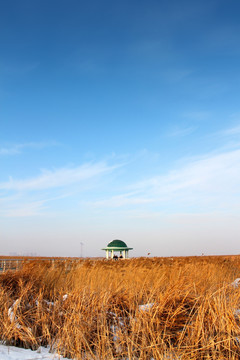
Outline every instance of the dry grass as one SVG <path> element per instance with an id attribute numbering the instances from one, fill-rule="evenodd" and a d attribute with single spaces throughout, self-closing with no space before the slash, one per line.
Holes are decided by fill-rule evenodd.
<path id="1" fill-rule="evenodd" d="M 14 272 L 7 272 L 0 275 L 0 337 L 5 343 L 34 349 L 47 345 L 67 357 L 78 359 L 100 359 L 104 360 L 115 359 L 156 359 L 240 359 L 240 318 L 235 314 L 235 310 L 240 309 L 240 290 L 229 285 L 235 278 L 240 277 L 240 257 L 234 257 L 208 257 L 135 259 L 122 261 L 88 260 L 71 262 L 56 261 L 54 267 L 51 261 L 33 261 L 24 265 L 21 270 Z M 149 304 L 145 307 L 140 307 L 144 304 Z"/>

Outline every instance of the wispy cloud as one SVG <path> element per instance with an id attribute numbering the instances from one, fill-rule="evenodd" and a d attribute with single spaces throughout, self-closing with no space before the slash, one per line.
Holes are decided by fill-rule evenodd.
<path id="1" fill-rule="evenodd" d="M 48 197 L 44 194 L 37 197 L 37 198 L 33 196 L 25 194 L 20 193 L 16 193 L 16 194 L 4 197 L 5 198 L 0 198 L 0 216 L 9 217 L 21 217 L 41 215 L 47 210 L 50 203 L 57 200 L 60 200 L 69 196 L 69 194 L 64 194 L 54 197 Z"/>
<path id="2" fill-rule="evenodd" d="M 123 165 L 119 164 L 110 165 L 102 160 L 102 162 L 92 163 L 86 163 L 76 167 L 72 167 L 60 168 L 52 170 L 43 170 L 38 176 L 24 179 L 15 179 L 11 178 L 7 181 L 0 183 L 0 189 L 2 194 L 0 194 L 0 216 L 14 217 L 40 215 L 48 210 L 52 203 L 59 199 L 68 198 L 74 198 L 78 192 L 83 193 L 99 186 L 99 180 L 106 175 Z"/>
<path id="3" fill-rule="evenodd" d="M 185 79 L 189 77 L 190 77 L 193 72 L 192 70 L 188 69 L 177 69 L 172 68 L 165 70 L 162 75 L 167 81 L 172 83 L 179 82 L 180 82 Z"/>
<path id="4" fill-rule="evenodd" d="M 240 150 L 235 150 L 215 155 L 207 155 L 199 159 L 193 160 L 181 168 L 170 171 L 169 173 L 163 176 L 157 176 L 138 183 L 133 185 L 135 189 L 151 189 L 156 194 L 163 195 L 170 194 L 174 195 L 184 189 L 188 190 L 193 189 L 199 192 L 206 191 L 214 193 L 223 190 L 223 196 L 225 190 L 227 194 L 240 191 Z"/>
<path id="5" fill-rule="evenodd" d="M 195 110 L 193 111 L 187 111 L 183 113 L 182 112 L 182 117 L 185 118 L 198 121 L 209 119 L 210 115 L 211 117 L 211 113 L 210 111 L 200 110 Z"/>
<path id="6" fill-rule="evenodd" d="M 173 169 L 162 175 L 157 175 L 129 185 L 127 189 L 131 190 L 94 203 L 93 206 L 111 207 L 115 208 L 130 205 L 138 205 L 143 204 L 146 210 L 146 206 L 153 209 L 153 214 L 160 211 L 165 212 L 184 211 L 189 212 L 200 211 L 230 211 L 233 209 L 240 211 L 240 207 L 238 199 L 240 195 L 240 149 L 216 154 L 207 154 L 200 158 L 193 158 L 180 167 Z"/>
<path id="7" fill-rule="evenodd" d="M 56 146 L 58 145 L 57 143 L 53 141 L 48 141 L 50 142 L 31 142 L 27 143 L 15 144 L 7 146 L 4 146 L 0 147 L 0 155 L 14 155 L 22 153 L 24 149 L 42 149 L 48 147 Z"/>
<path id="8" fill-rule="evenodd" d="M 98 207 L 107 207 L 116 208 L 129 205 L 137 205 L 150 203 L 154 201 L 153 199 L 145 198 L 138 195 L 138 192 L 129 192 L 131 193 L 126 193 L 119 195 L 113 196 L 107 199 L 96 201 L 90 204 L 91 206 Z"/>
<path id="9" fill-rule="evenodd" d="M 240 133 L 240 125 L 233 127 L 225 130 L 221 132 L 221 134 L 226 136 L 239 135 Z"/>
<path id="10" fill-rule="evenodd" d="M 39 176 L 33 178 L 22 180 L 17 180 L 10 178 L 9 181 L 0 183 L 0 189 L 5 190 L 25 191 L 40 190 L 54 188 L 62 187 L 85 180 L 101 175 L 107 172 L 113 171 L 115 168 L 121 166 L 119 165 L 108 166 L 105 162 L 94 163 L 95 164 L 90 163 L 84 164 L 78 167 L 70 168 L 63 168 L 52 170 L 43 170 Z"/>
<path id="11" fill-rule="evenodd" d="M 1 216 L 1 212 L 4 217 L 26 217 L 39 215 L 46 209 L 45 202 L 44 200 L 40 201 L 24 202 L 17 204 L 15 204 L 6 208 L 1 210 L 0 213 Z"/>
<path id="12" fill-rule="evenodd" d="M 73 199 L 76 193 L 76 203 L 83 209 L 93 210 L 108 209 L 119 211 L 131 210 L 131 215 L 144 213 L 153 214 L 180 212 L 186 213 L 219 211 L 226 212 L 240 212 L 239 198 L 240 194 L 240 147 L 223 148 L 192 158 L 178 159 L 178 165 L 169 165 L 168 169 L 163 173 L 158 165 L 161 157 L 154 162 L 155 168 L 151 169 L 152 177 L 135 171 L 143 158 L 135 157 L 134 161 L 128 158 L 128 164 L 114 162 L 113 158 L 107 161 L 90 162 L 75 166 L 43 170 L 34 177 L 22 179 L 12 178 L 0 183 L 0 202 L 1 214 L 8 216 L 25 216 L 24 214 L 37 214 L 45 212 L 56 198 L 61 197 L 65 193 L 69 199 Z M 228 134 L 235 134 L 239 130 L 227 129 Z M 146 152 L 141 156 L 146 156 Z M 141 181 L 136 177 L 141 177 Z M 121 171 L 116 172 L 117 168 Z"/>
<path id="13" fill-rule="evenodd" d="M 233 149 L 239 149 L 240 147 L 240 128 L 239 121 L 237 124 L 235 121 L 235 125 L 231 127 L 226 128 L 219 131 L 218 131 L 214 134 L 209 135 L 209 138 L 213 139 L 214 141 L 218 141 L 221 145 L 222 150 Z"/>
<path id="14" fill-rule="evenodd" d="M 168 135 L 168 136 L 173 137 L 183 137 L 191 134 L 196 131 L 197 127 L 190 126 L 188 127 L 176 127 L 171 130 Z"/>

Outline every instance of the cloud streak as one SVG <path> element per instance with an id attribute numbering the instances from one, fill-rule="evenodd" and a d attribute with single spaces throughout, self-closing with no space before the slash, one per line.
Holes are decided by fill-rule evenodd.
<path id="1" fill-rule="evenodd" d="M 18 217 L 38 215 L 45 213 L 51 208 L 51 204 L 57 200 L 65 198 L 74 199 L 80 193 L 84 194 L 86 192 L 99 187 L 99 179 L 113 172 L 122 165 L 118 164 L 110 165 L 103 161 L 102 162 L 92 163 L 86 163 L 76 167 L 61 168 L 52 170 L 43 170 L 38 176 L 25 179 L 15 179 L 11 178 L 7 181 L 0 183 L 0 216 L 11 217 Z"/>
<path id="2" fill-rule="evenodd" d="M 149 188 L 154 189 L 155 192 L 160 193 L 170 192 L 171 193 L 175 193 L 183 189 L 187 189 L 210 190 L 214 192 L 218 189 L 225 189 L 229 188 L 229 191 L 240 190 L 239 182 L 240 178 L 240 149 L 215 155 L 208 155 L 204 157 L 191 160 L 191 161 L 181 168 L 170 171 L 167 175 L 154 177 L 138 183 L 134 184 L 134 189 L 145 189 Z M 226 186 L 231 184 L 232 186 Z"/>
<path id="3" fill-rule="evenodd" d="M 42 149 L 48 147 L 56 146 L 57 144 L 56 142 L 52 141 L 48 142 L 32 142 L 19 144 L 15 144 L 10 146 L 0 147 L 0 155 L 4 156 L 15 155 L 22 153 L 24 149 Z"/>
<path id="4" fill-rule="evenodd" d="M 65 194 L 54 197 L 47 197 L 42 195 L 36 198 L 35 196 L 28 196 L 25 194 L 19 193 L 0 199 L 0 216 L 9 217 L 21 217 L 41 215 L 48 209 L 48 204 L 54 201 L 63 199 L 69 196 L 69 194 Z"/>
<path id="5" fill-rule="evenodd" d="M 222 132 L 223 135 L 228 136 L 240 135 L 240 125 L 237 126 L 229 129 L 228 129 Z"/>
<path id="6" fill-rule="evenodd" d="M 23 216 L 29 214 L 45 213 L 46 209 L 53 208 L 51 203 L 67 194 L 69 211 L 73 205 L 84 211 L 97 211 L 106 209 L 117 211 L 131 211 L 132 217 L 135 213 L 139 216 L 143 213 L 152 215 L 179 212 L 189 213 L 202 212 L 231 212 L 240 213 L 240 147 L 230 149 L 226 148 L 214 153 L 208 153 L 202 156 L 179 160 L 178 165 L 173 167 L 161 174 L 160 160 L 156 160 L 156 167 L 152 176 L 143 176 L 142 171 L 140 175 L 135 171 L 142 159 L 137 158 L 132 162 L 117 164 L 110 164 L 104 161 L 85 163 L 79 166 L 42 170 L 37 176 L 24 179 L 9 178 L 9 180 L 0 182 L 0 201 L 1 213 L 7 216 Z M 235 134 L 237 130 L 233 131 L 229 128 L 229 134 Z M 143 178 L 138 180 L 137 176 L 141 176 Z M 220 139 L 223 135 L 219 133 Z M 121 170 L 116 172 L 117 168 Z"/>
<path id="7" fill-rule="evenodd" d="M 43 170 L 39 176 L 28 179 L 22 180 L 17 180 L 10 178 L 9 181 L 0 183 L 0 189 L 3 190 L 26 191 L 41 190 L 62 187 L 90 179 L 108 172 L 112 171 L 118 167 L 117 165 L 113 166 L 110 166 L 103 162 L 93 164 L 89 163 L 73 168 L 63 168 L 52 170 Z"/>
<path id="8" fill-rule="evenodd" d="M 46 208 L 45 203 L 47 202 L 43 200 L 42 201 L 38 200 L 40 201 L 24 201 L 18 204 L 15 204 L 11 206 L 9 206 L 1 211 L 3 216 L 8 217 L 20 217 L 33 216 L 40 215 Z"/>
<path id="9" fill-rule="evenodd" d="M 236 210 L 240 211 L 240 207 L 238 199 L 240 195 L 240 149 L 216 154 L 209 154 L 201 158 L 197 158 L 190 160 L 183 166 L 173 169 L 164 175 L 157 175 L 129 185 L 128 188 L 130 191 L 110 197 L 110 198 L 94 202 L 93 206 L 106 207 L 125 207 L 129 205 L 134 206 L 142 205 L 146 208 L 150 209 L 154 212 L 158 211 L 175 213 L 176 209 L 188 212 L 200 211 L 229 211 Z"/>
<path id="10" fill-rule="evenodd" d="M 140 196 L 138 196 L 138 192 L 130 192 L 132 193 L 127 193 L 110 197 L 110 198 L 103 200 L 96 201 L 90 204 L 95 206 L 93 207 L 105 207 L 116 208 L 128 205 L 137 205 L 146 204 L 154 202 L 154 200 L 149 198 L 145 198 Z"/>
<path id="11" fill-rule="evenodd" d="M 192 126 L 188 127 L 182 127 L 184 128 L 177 127 L 170 132 L 169 135 L 171 137 L 182 137 L 187 136 L 191 134 L 196 131 L 197 128 Z"/>

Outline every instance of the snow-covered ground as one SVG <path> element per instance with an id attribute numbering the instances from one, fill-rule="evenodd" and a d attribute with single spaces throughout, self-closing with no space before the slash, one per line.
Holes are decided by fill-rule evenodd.
<path id="1" fill-rule="evenodd" d="M 65 358 L 61 356 L 55 354 L 49 353 L 49 349 L 48 349 L 41 347 L 36 351 L 31 351 L 33 350 L 19 348 L 12 346 L 10 346 L 0 345 L 0 360 L 52 360 L 65 360 L 63 359 L 70 360 Z"/>
<path id="2" fill-rule="evenodd" d="M 23 349 L 11 346 L 0 345 L 0 360 L 69 360 L 71 359 L 62 358 L 64 357 L 54 354 L 50 354 L 48 349 L 40 347 L 38 351 L 32 351 L 28 349 Z M 180 358 L 175 358 L 167 356 L 162 358 L 164 359 L 162 360 L 166 360 L 173 359 L 177 360 Z M 150 359 L 153 360 L 155 359 Z"/>

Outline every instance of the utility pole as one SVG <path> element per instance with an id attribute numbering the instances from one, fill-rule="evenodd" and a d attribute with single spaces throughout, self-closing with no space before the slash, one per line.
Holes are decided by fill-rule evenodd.
<path id="1" fill-rule="evenodd" d="M 84 243 L 82 242 L 80 242 L 81 250 L 80 256 L 82 259 L 83 255 L 83 247 Z"/>

